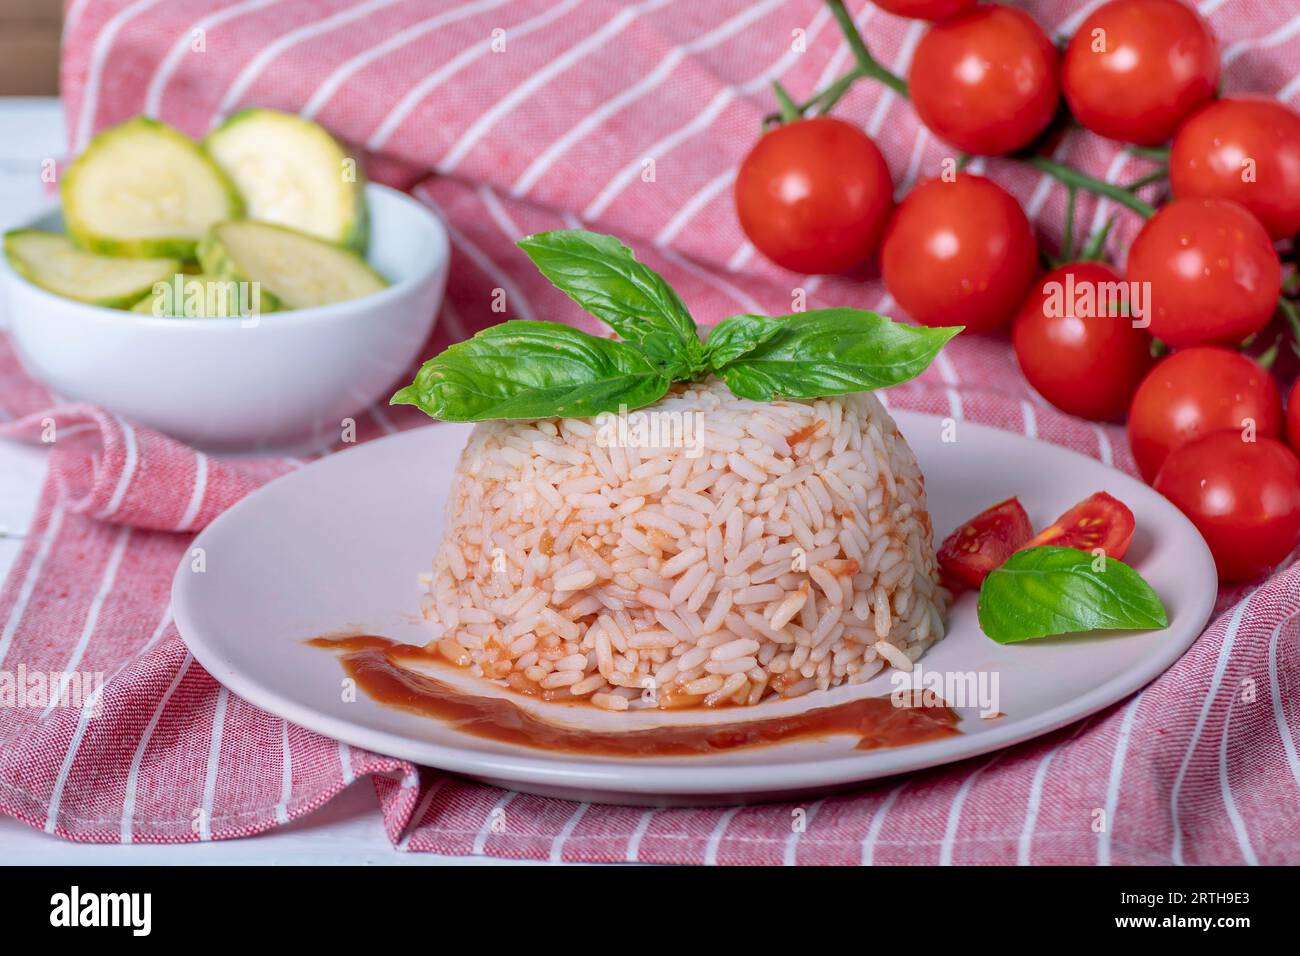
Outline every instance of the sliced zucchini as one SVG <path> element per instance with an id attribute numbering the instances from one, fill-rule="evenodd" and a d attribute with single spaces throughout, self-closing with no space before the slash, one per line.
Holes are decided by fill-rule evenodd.
<path id="1" fill-rule="evenodd" d="M 271 311 L 267 302 L 259 302 L 255 290 L 235 280 L 204 273 L 181 275 L 179 280 L 174 276 L 162 287 L 155 286 L 152 293 L 134 305 L 132 311 L 163 317 L 193 318 L 202 317 L 246 317 Z"/>
<path id="2" fill-rule="evenodd" d="M 294 114 L 252 107 L 234 114 L 207 136 L 203 145 L 234 183 L 245 203 L 248 218 L 284 225 L 365 253 L 368 236 L 368 220 L 363 179 L 356 163 L 330 133 L 317 124 Z"/>
<path id="3" fill-rule="evenodd" d="M 232 184 L 202 148 L 178 131 L 148 117 L 138 117 L 99 133 L 64 175 L 62 183 L 63 215 L 72 241 L 86 249 L 106 255 L 192 259 L 197 244 L 213 223 L 242 215 L 242 204 Z"/>
<path id="4" fill-rule="evenodd" d="M 59 295 L 87 303 L 117 308 L 127 308 L 152 292 L 156 283 L 169 281 L 181 269 L 181 262 L 172 258 L 116 258 L 98 255 L 76 248 L 65 235 L 19 228 L 4 235 L 5 252 L 14 270 L 37 286 Z"/>
<path id="5" fill-rule="evenodd" d="M 356 298 L 382 290 L 388 283 L 359 256 L 350 250 L 284 226 L 252 220 L 241 220 L 216 224 L 199 246 L 198 255 L 205 272 L 221 277 L 259 283 L 264 312 L 274 308 L 308 308 Z"/>

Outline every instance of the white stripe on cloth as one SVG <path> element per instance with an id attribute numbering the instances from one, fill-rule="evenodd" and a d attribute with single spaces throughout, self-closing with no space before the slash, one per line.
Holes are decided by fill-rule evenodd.
<path id="1" fill-rule="evenodd" d="M 341 768 L 341 777 L 342 781 L 345 786 L 350 785 L 355 779 L 355 775 L 352 768 L 350 746 L 340 740 L 338 743 L 338 751 Z"/>
<path id="2" fill-rule="evenodd" d="M 122 436 L 124 452 L 123 465 L 110 499 L 97 516 L 102 519 L 113 516 L 120 507 L 135 475 L 138 462 L 138 447 L 134 428 L 118 416 L 114 415 L 113 418 L 120 428 Z"/>
<path id="3" fill-rule="evenodd" d="M 499 798 L 491 809 L 476 835 L 472 845 L 472 853 L 479 856 L 484 855 L 486 842 L 492 831 L 492 827 L 498 816 L 498 812 L 504 814 L 506 808 L 517 794 L 512 791 L 507 791 Z M 508 829 L 508 821 L 505 828 Z"/>
<path id="4" fill-rule="evenodd" d="M 581 802 L 553 841 L 551 849 L 548 856 L 549 862 L 556 863 L 563 862 L 563 846 L 575 829 L 583 816 L 590 807 L 590 803 Z"/>
<path id="5" fill-rule="evenodd" d="M 118 33 L 130 20 L 157 4 L 161 0 L 138 0 L 114 14 L 100 29 L 93 43 L 83 96 L 71 148 L 74 153 L 80 153 L 89 140 L 98 108 L 99 91 L 105 62 L 112 49 Z"/>
<path id="6" fill-rule="evenodd" d="M 910 784 L 911 780 L 906 780 L 889 792 L 873 814 L 866 837 L 864 839 L 861 852 L 861 863 L 864 867 L 873 865 L 874 859 L 874 850 L 883 826 L 886 815 L 903 790 Z"/>
<path id="7" fill-rule="evenodd" d="M 195 452 L 195 475 L 193 489 L 185 510 L 177 526 L 178 531 L 190 530 L 195 522 L 205 497 L 209 472 L 207 455 L 201 452 Z"/>
<path id="8" fill-rule="evenodd" d="M 1087 718 L 1079 723 L 1075 730 L 1069 737 L 1055 745 L 1045 754 L 1035 771 L 1029 792 L 1024 823 L 1018 843 L 1017 854 L 1017 865 L 1031 865 L 1032 840 L 1041 806 L 1042 795 L 1048 771 L 1055 756 L 1064 747 L 1079 737 L 1084 729 L 1091 724 L 1092 718 Z"/>
<path id="9" fill-rule="evenodd" d="M 907 74 L 913 54 L 922 36 L 930 25 L 923 21 L 915 20 L 908 28 L 900 47 L 898 56 L 893 65 L 893 72 L 901 76 Z M 893 104 L 899 97 L 891 87 L 883 87 L 872 114 L 866 126 L 866 131 L 874 140 L 883 128 L 884 122 Z"/>
<path id="10" fill-rule="evenodd" d="M 1247 609 L 1257 591 L 1253 591 L 1240 601 L 1234 610 L 1226 627 L 1222 643 L 1211 679 L 1211 684 L 1205 696 L 1186 751 L 1181 762 L 1170 791 L 1170 805 L 1172 832 L 1171 858 L 1174 865 L 1184 864 L 1180 801 L 1184 780 L 1196 750 L 1223 677 L 1235 638 Z"/>
<path id="11" fill-rule="evenodd" d="M 259 10 L 278 2 L 278 0 L 244 0 L 197 20 L 178 38 L 155 70 L 147 87 L 143 113 L 158 118 L 162 101 L 172 77 L 186 55 L 191 52 L 196 32 L 205 32 L 241 15 Z"/>
<path id="12" fill-rule="evenodd" d="M 60 805 L 70 771 L 83 738 L 100 696 L 107 685 L 103 684 L 96 688 L 89 698 L 83 702 L 75 729 L 57 775 L 48 806 L 44 830 L 47 834 L 54 834 L 57 825 Z"/>
<path id="13" fill-rule="evenodd" d="M 152 714 L 146 726 L 134 753 L 126 781 L 121 823 L 121 843 L 130 844 L 133 838 L 133 819 L 140 771 L 147 748 L 166 708 L 176 690 L 186 674 L 193 660 L 192 656 L 187 651 L 181 664 Z"/>
<path id="14" fill-rule="evenodd" d="M 212 837 L 212 816 L 214 811 L 216 787 L 220 766 L 220 753 L 229 694 L 225 685 L 220 685 L 215 705 L 210 744 L 200 811 L 198 836 L 201 841 L 209 841 Z"/>
<path id="15" fill-rule="evenodd" d="M 654 242 L 660 246 L 667 246 L 696 214 L 733 182 L 736 172 L 735 168 L 728 168 L 709 182 L 684 203 L 655 237 Z"/>
<path id="16" fill-rule="evenodd" d="M 763 309 L 757 301 L 734 285 L 718 276 L 715 272 L 691 262 L 688 258 L 675 252 L 669 247 L 659 249 L 659 253 L 675 265 L 697 277 L 734 300 L 749 313 L 762 313 Z"/>
<path id="17" fill-rule="evenodd" d="M 345 8 L 327 17 L 312 22 L 284 34 L 264 48 L 244 66 L 223 96 L 211 121 L 213 127 L 239 103 L 244 94 L 264 69 L 286 50 L 302 42 L 351 23 L 402 0 L 369 0 L 369 2 Z"/>
<path id="18" fill-rule="evenodd" d="M 1250 840 L 1249 835 L 1232 793 L 1227 764 L 1228 758 L 1227 747 L 1233 708 L 1238 696 L 1236 692 L 1229 696 L 1228 708 L 1225 717 L 1218 755 L 1219 777 L 1220 788 L 1226 811 L 1242 853 L 1244 862 L 1248 865 L 1257 866 L 1259 862 Z"/>
<path id="19" fill-rule="evenodd" d="M 0 634 L 0 664 L 3 663 L 49 555 L 53 542 L 58 536 L 63 521 L 64 511 L 62 504 L 55 504 L 53 508 L 31 564 L 30 564 L 3 630 Z"/>
<path id="20" fill-rule="evenodd" d="M 1283 708 L 1277 662 L 1277 646 L 1284 626 L 1294 620 L 1297 615 L 1292 615 L 1280 623 L 1274 630 L 1270 639 L 1268 654 L 1268 666 L 1270 682 L 1270 697 L 1272 704 L 1274 718 L 1289 766 L 1296 783 L 1300 787 L 1300 759 L 1292 732 L 1287 722 Z"/>
<path id="21" fill-rule="evenodd" d="M 339 66 L 324 80 L 302 108 L 300 115 L 311 119 L 324 107 L 348 79 L 367 66 L 411 42 L 445 25 L 502 6 L 508 0 L 480 0 L 467 3 L 411 25 L 353 56 Z"/>
<path id="22" fill-rule="evenodd" d="M 480 184 L 477 190 L 478 195 L 490 217 L 508 240 L 514 242 L 522 237 L 522 231 L 503 207 L 493 190 L 485 184 Z"/>
<path id="23" fill-rule="evenodd" d="M 717 856 L 721 841 L 730 822 L 743 808 L 742 806 L 736 806 L 725 809 L 719 816 L 706 844 L 703 864 L 707 866 L 713 866 L 717 864 Z"/>
<path id="24" fill-rule="evenodd" d="M 782 865 L 787 866 L 794 866 L 797 862 L 797 846 L 799 838 L 811 823 L 824 802 L 825 798 L 817 800 L 807 807 L 805 813 L 803 830 L 794 829 L 786 839 L 783 851 L 783 858 Z"/>
<path id="25" fill-rule="evenodd" d="M 482 43 L 468 48 L 425 77 L 405 94 L 384 117 L 376 127 L 367 142 L 367 149 L 378 152 L 399 128 L 410 113 L 438 86 L 459 71 L 491 50 L 491 41 L 486 39 Z M 509 35 L 513 41 L 545 27 L 574 9 L 582 0 L 564 0 L 539 15 L 510 28 Z"/>
<path id="26" fill-rule="evenodd" d="M 77 671 L 95 630 L 103 604 L 113 589 L 115 578 L 132 531 L 131 526 L 121 526 L 115 539 L 99 586 L 90 604 L 80 637 L 62 670 L 57 690 L 51 688 L 51 696 L 41 717 L 48 716 L 55 708 L 69 681 L 72 673 Z"/>
<path id="27" fill-rule="evenodd" d="M 407 851 L 412 837 L 417 831 L 437 794 L 444 788 L 450 777 L 444 774 L 432 783 L 417 805 L 404 832 L 399 838 L 396 849 L 400 851 Z M 406 778 L 401 784 L 406 787 Z M 418 770 L 416 780 L 418 784 Z"/>
<path id="28" fill-rule="evenodd" d="M 280 799 L 275 808 L 275 819 L 281 824 L 289 822 L 288 805 L 292 792 L 292 782 L 293 778 L 291 753 L 288 732 L 288 722 L 282 720 L 282 733 L 281 737 L 282 755 L 282 774 Z"/>
<path id="29" fill-rule="evenodd" d="M 506 272 L 498 266 L 475 244 L 454 227 L 434 201 L 432 197 L 424 187 L 419 187 L 417 191 L 419 196 L 438 212 L 446 227 L 452 241 L 496 286 L 505 290 L 510 302 L 520 318 L 530 320 L 534 319 L 534 313 L 528 301 Z"/>
<path id="30" fill-rule="evenodd" d="M 519 176 L 509 190 L 512 197 L 524 196 L 552 166 L 556 160 L 575 144 L 595 131 L 606 119 L 645 96 L 665 81 L 675 68 L 687 55 L 709 49 L 723 42 L 784 1 L 780 0 L 767 0 L 742 11 L 708 33 L 691 42 L 671 48 L 655 68 L 638 82 L 626 88 L 596 108 L 542 151 Z"/>
<path id="31" fill-rule="evenodd" d="M 1027 400 L 1021 400 L 1020 405 L 1022 412 L 1022 417 L 1025 436 L 1032 439 L 1037 437 L 1037 422 L 1036 413 L 1031 402 Z"/>
<path id="32" fill-rule="evenodd" d="M 1222 65 L 1225 70 L 1244 53 L 1253 50 L 1265 49 L 1281 45 L 1300 33 L 1300 13 L 1282 26 L 1262 37 L 1257 37 L 1235 43 L 1228 47 L 1222 56 Z"/>
<path id="33" fill-rule="evenodd" d="M 631 863 L 638 862 L 639 849 L 642 841 L 657 811 L 653 809 L 647 809 L 640 818 L 629 839 L 625 855 L 625 861 Z"/>
<path id="34" fill-rule="evenodd" d="M 602 27 L 531 74 L 509 93 L 500 98 L 474 121 L 436 164 L 436 169 L 444 175 L 453 172 L 468 153 L 502 118 L 526 101 L 531 95 L 561 73 L 565 72 L 619 34 L 639 16 L 667 5 L 673 0 L 646 0 L 637 6 L 623 9 Z"/>
<path id="35" fill-rule="evenodd" d="M 948 815 L 940 848 L 939 865 L 948 866 L 953 865 L 953 856 L 962 808 L 969 793 L 978 778 L 1001 759 L 1006 754 L 1005 750 L 997 753 L 988 761 L 971 772 L 961 784 L 955 794 Z"/>
<path id="36" fill-rule="evenodd" d="M 1110 866 L 1112 834 L 1116 818 L 1123 772 L 1133 725 L 1144 693 L 1140 691 L 1124 710 L 1118 731 L 1115 750 L 1112 758 L 1105 799 L 1104 809 L 1103 828 L 1097 833 L 1097 865 Z"/>

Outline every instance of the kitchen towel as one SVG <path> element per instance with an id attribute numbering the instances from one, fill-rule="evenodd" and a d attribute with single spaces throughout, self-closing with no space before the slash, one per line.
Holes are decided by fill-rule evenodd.
<path id="1" fill-rule="evenodd" d="M 24 375 L 7 343 L 0 345 L 0 435 L 50 445 L 51 473 L 21 554 L 0 595 L 0 672 L 100 672 L 107 677 L 92 708 L 0 707 L 0 809 L 62 838 L 101 842 L 179 842 L 250 835 L 310 812 L 359 776 L 373 775 L 389 837 L 401 849 L 553 860 L 725 863 L 1275 863 L 1300 861 L 1300 570 L 1290 566 L 1249 587 L 1222 592 L 1212 625 L 1173 667 L 1136 696 L 1063 730 L 995 754 L 799 804 L 665 810 L 587 805 L 511 793 L 339 744 L 258 710 L 216 684 L 188 655 L 167 612 L 169 582 L 193 532 L 256 485 L 302 462 L 212 459 L 96 407 L 60 404 Z M 740 234 L 729 198 L 735 167 L 756 136 L 776 77 L 800 100 L 850 67 L 850 53 L 825 7 L 814 0 L 687 1 L 321 0 L 72 0 L 67 15 L 62 84 L 74 153 L 99 129 L 144 111 L 197 136 L 242 105 L 274 106 L 312 116 L 367 153 L 370 176 L 411 190 L 446 220 L 455 244 L 448 296 L 432 341 L 413 348 L 412 362 L 501 318 L 492 305 L 504 294 L 509 317 L 558 319 L 594 327 L 512 247 L 528 232 L 579 225 L 618 234 L 676 287 L 703 324 L 739 311 L 788 312 L 796 302 L 899 312 L 876 277 L 799 277 L 766 264 Z M 889 406 L 986 423 L 1071 447 L 1133 473 L 1123 429 L 1075 420 L 1044 404 L 1022 381 L 1004 335 L 955 340 L 922 378 L 887 392 Z M 1265 0 L 1205 0 L 1199 5 L 1223 41 L 1227 92 L 1257 90 L 1294 102 L 1300 90 L 1300 15 Z M 879 141 L 900 189 L 938 171 L 949 150 L 933 139 L 896 94 L 860 82 L 836 109 Z M 1065 190 L 1015 162 L 976 162 L 1019 197 L 1047 243 L 1060 234 Z M 849 5 L 875 54 L 902 74 L 925 27 L 856 2 Z M 1147 161 L 1077 130 L 1055 147 L 1055 156 L 1115 182 L 1137 178 Z M 1021 3 L 1054 35 L 1068 35 L 1095 4 L 1049 0 Z M 362 439 L 423 422 L 412 410 L 374 406 L 358 419 Z M 1116 210 L 1091 198 L 1080 203 L 1081 222 L 1095 230 Z M 1138 224 L 1123 212 L 1110 246 L 1119 255 Z"/>

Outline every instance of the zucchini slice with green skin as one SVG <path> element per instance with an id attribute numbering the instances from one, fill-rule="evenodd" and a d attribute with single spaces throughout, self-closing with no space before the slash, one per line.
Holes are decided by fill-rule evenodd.
<path id="1" fill-rule="evenodd" d="M 199 246 L 198 255 L 205 272 L 224 278 L 259 284 L 264 312 L 278 307 L 292 309 L 326 305 L 371 294 L 387 287 L 388 283 L 357 254 L 343 247 L 280 225 L 252 220 L 240 220 L 216 224 Z"/>
<path id="2" fill-rule="evenodd" d="M 91 304 L 116 308 L 127 308 L 153 292 L 155 283 L 168 281 L 182 269 L 180 261 L 173 258 L 116 258 L 93 254 L 77 248 L 62 234 L 20 228 L 4 235 L 5 252 L 13 269 L 33 284 L 60 296 Z"/>
<path id="3" fill-rule="evenodd" d="M 248 218 L 279 224 L 354 249 L 364 255 L 368 239 L 368 219 L 363 177 L 356 162 L 326 129 L 295 114 L 260 108 L 249 108 L 232 115 L 208 135 L 203 145 L 242 195 Z"/>
<path id="4" fill-rule="evenodd" d="M 137 117 L 99 133 L 64 174 L 61 187 L 64 220 L 70 237 L 78 246 L 104 255 L 193 259 L 196 245 L 213 223 L 242 216 L 242 203 L 231 182 L 200 146 L 168 125 L 146 117 Z"/>
<path id="5" fill-rule="evenodd" d="M 175 276 L 170 277 L 164 289 L 156 285 L 152 292 L 133 306 L 132 311 L 159 317 L 189 318 L 208 317 L 229 317 L 244 318 L 274 310 L 264 301 L 255 301 L 251 290 L 232 279 L 226 279 L 206 273 L 181 274 L 179 282 Z"/>

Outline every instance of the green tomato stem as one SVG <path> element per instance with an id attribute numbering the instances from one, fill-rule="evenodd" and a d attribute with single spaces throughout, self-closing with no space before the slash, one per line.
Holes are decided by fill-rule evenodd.
<path id="1" fill-rule="evenodd" d="M 1148 219 L 1155 214 L 1155 208 L 1133 195 L 1125 187 L 1105 182 L 1073 168 L 1057 162 L 1045 156 L 1037 155 L 1025 158 L 1027 163 L 1063 183 L 1099 195 L 1107 197 Z"/>
<path id="2" fill-rule="evenodd" d="M 1140 189 L 1148 185 L 1167 179 L 1169 174 L 1167 167 L 1161 167 L 1126 185 L 1125 188 L 1130 192 L 1135 193 Z"/>
<path id="3" fill-rule="evenodd" d="M 878 62 L 871 54 L 842 0 L 825 0 L 848 43 L 861 74 L 875 79 L 887 85 L 902 97 L 909 98 L 907 83 Z"/>

